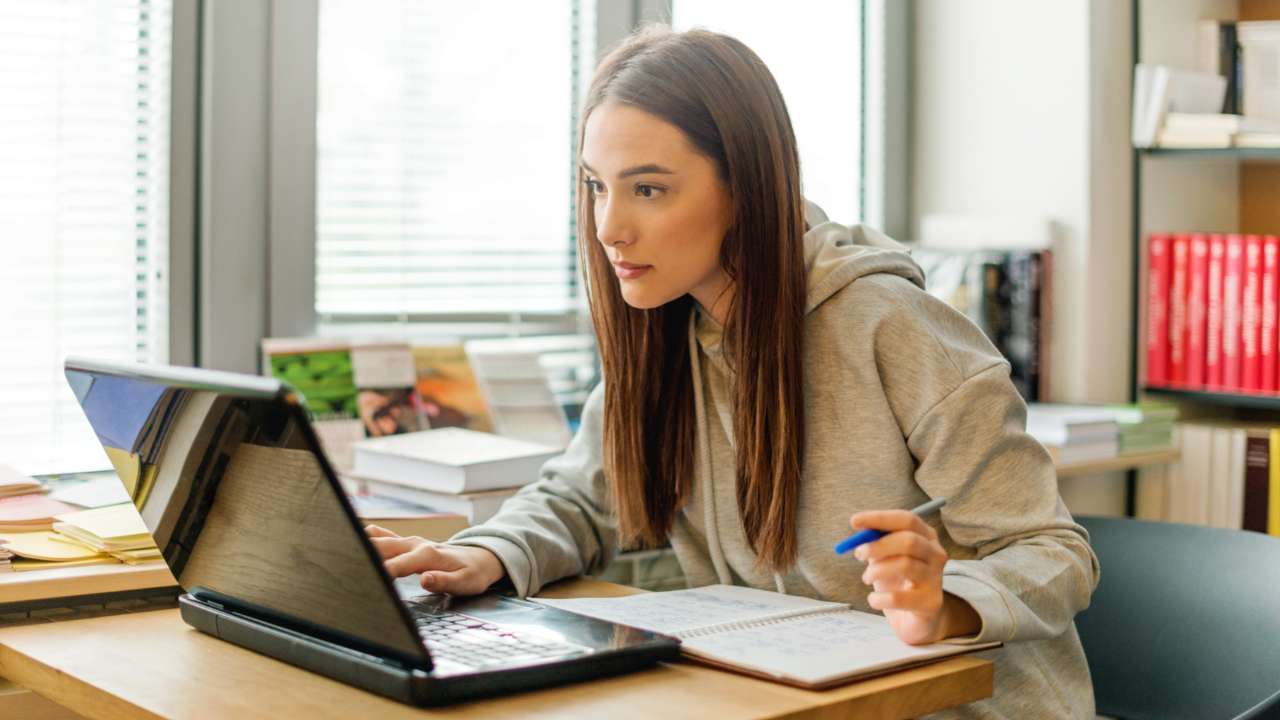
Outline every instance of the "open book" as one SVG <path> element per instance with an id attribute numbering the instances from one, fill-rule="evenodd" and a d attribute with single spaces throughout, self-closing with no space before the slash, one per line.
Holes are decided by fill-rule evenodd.
<path id="1" fill-rule="evenodd" d="M 542 604 L 680 638 L 683 651 L 690 656 L 747 673 L 811 689 L 817 689 L 913 664 L 999 646 L 999 643 L 972 645 L 933 644 L 913 647 L 895 637 L 885 617 L 852 610 L 849 606 L 744 587 L 718 585 L 694 589 L 605 599 L 535 599 Z"/>

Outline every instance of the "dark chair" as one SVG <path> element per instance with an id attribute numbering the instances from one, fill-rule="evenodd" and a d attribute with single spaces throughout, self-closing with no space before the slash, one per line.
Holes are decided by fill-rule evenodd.
<path id="1" fill-rule="evenodd" d="M 1280 718 L 1280 539 L 1255 533 L 1122 518 L 1080 517 L 1075 519 L 1088 530 L 1101 567 L 1100 581 L 1089 608 L 1077 616 L 1076 625 L 1089 661 L 1098 714 L 1128 720 L 1272 720 Z"/>

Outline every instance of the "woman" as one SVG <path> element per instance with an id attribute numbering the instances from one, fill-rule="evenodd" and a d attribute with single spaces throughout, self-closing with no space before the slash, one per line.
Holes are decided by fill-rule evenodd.
<path id="1" fill-rule="evenodd" d="M 898 637 L 909 643 L 1003 641 L 1007 647 L 986 654 L 996 662 L 995 696 L 938 717 L 1026 718 L 1093 717 L 1092 684 L 1072 619 L 1087 603 L 1098 578 L 1096 559 L 1057 495 L 1055 473 L 1045 449 L 1025 433 L 1025 407 L 1008 379 L 1009 366 L 973 323 L 923 292 L 921 271 L 895 243 L 867 227 L 838 225 L 802 199 L 797 146 L 780 92 L 764 64 L 738 40 L 700 30 L 679 34 L 654 28 L 631 38 L 601 63 L 589 92 L 579 136 L 581 246 L 605 379 L 586 402 L 581 430 L 564 455 L 544 466 L 541 479 L 508 501 L 494 519 L 439 544 L 368 528 L 394 576 L 421 572 L 424 589 L 459 594 L 478 593 L 506 576 L 521 597 L 560 577 L 603 570 L 616 546 L 654 546 L 669 539 L 692 586 L 728 582 L 837 601 L 885 614 Z M 892 531 L 848 557 L 831 550 L 853 527 Z M 904 511 L 935 497 L 948 497 L 947 507 L 927 523 Z"/>

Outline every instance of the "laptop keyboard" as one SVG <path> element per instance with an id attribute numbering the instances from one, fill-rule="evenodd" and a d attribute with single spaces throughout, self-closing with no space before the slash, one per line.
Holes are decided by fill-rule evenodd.
<path id="1" fill-rule="evenodd" d="M 441 675 L 495 669 L 511 665 L 529 665 L 592 652 L 589 648 L 507 628 L 446 611 L 425 612 L 411 607 L 410 612 L 431 655 L 436 674 Z"/>

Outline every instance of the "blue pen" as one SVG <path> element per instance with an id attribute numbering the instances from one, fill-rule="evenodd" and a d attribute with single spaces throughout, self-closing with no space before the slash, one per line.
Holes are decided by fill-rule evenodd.
<path id="1" fill-rule="evenodd" d="M 863 544 L 875 541 L 885 536 L 888 532 L 872 529 L 865 529 L 835 545 L 834 549 L 837 554 L 844 554 Z M 946 498 L 936 498 L 909 511 L 922 518 L 938 510 L 946 504 Z"/>

